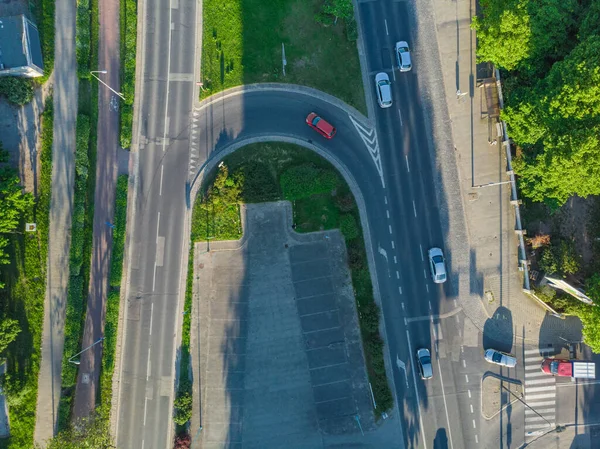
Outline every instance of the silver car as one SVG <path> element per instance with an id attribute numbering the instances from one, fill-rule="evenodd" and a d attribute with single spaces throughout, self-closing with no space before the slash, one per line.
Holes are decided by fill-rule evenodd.
<path id="1" fill-rule="evenodd" d="M 411 70 L 412 68 L 411 60 L 410 49 L 406 41 L 400 41 L 396 43 L 395 49 L 397 62 L 398 67 L 401 72 L 406 72 Z"/>
<path id="2" fill-rule="evenodd" d="M 489 349 L 485 351 L 485 360 L 489 362 L 494 364 L 511 368 L 515 367 L 517 362 L 515 357 L 509 354 L 493 349 Z"/>
<path id="3" fill-rule="evenodd" d="M 426 348 L 422 348 L 417 350 L 416 358 L 417 358 L 420 375 L 422 379 L 426 380 L 432 378 L 433 374 L 431 359 L 430 351 Z"/>
<path id="4" fill-rule="evenodd" d="M 375 80 L 377 97 L 378 103 L 381 108 L 388 108 L 392 106 L 392 101 L 391 84 L 389 78 L 387 74 L 383 72 L 376 74 Z"/>
<path id="5" fill-rule="evenodd" d="M 447 279 L 447 275 L 445 261 L 444 257 L 443 252 L 440 248 L 431 248 L 428 252 L 428 256 L 429 260 L 431 275 L 434 283 L 444 283 Z"/>

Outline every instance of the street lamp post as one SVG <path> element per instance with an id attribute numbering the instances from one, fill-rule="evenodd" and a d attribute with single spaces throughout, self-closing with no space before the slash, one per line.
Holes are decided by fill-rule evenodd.
<path id="1" fill-rule="evenodd" d="M 116 91 L 98 77 L 94 74 L 97 73 L 105 74 L 108 72 L 105 70 L 101 70 L 97 71 L 90 71 L 90 74 L 102 84 L 105 86 L 112 92 L 118 96 L 123 100 L 125 100 L 125 99 L 122 93 Z"/>
<path id="2" fill-rule="evenodd" d="M 74 363 L 72 364 L 78 365 L 80 364 L 80 360 L 73 360 L 74 358 L 90 349 L 91 348 L 105 339 L 105 337 L 102 337 L 89 346 L 73 356 L 67 361 L 70 363 Z"/>

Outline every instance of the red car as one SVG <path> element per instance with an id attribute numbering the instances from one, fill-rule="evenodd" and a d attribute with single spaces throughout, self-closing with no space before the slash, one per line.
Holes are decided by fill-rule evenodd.
<path id="1" fill-rule="evenodd" d="M 336 133 L 336 128 L 313 112 L 311 112 L 306 119 L 306 123 L 313 129 L 326 138 L 329 139 L 333 138 Z"/>

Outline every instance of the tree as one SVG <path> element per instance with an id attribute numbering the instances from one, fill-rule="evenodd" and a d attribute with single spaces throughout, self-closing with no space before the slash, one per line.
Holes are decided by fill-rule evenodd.
<path id="1" fill-rule="evenodd" d="M 478 41 L 477 56 L 480 61 L 488 61 L 507 70 L 513 70 L 529 58 L 531 50 L 531 33 L 530 20 L 526 0 L 481 0 L 482 17 L 475 17 L 471 26 L 476 30 Z"/>
<path id="2" fill-rule="evenodd" d="M 18 321 L 14 319 L 8 318 L 4 318 L 0 323 L 0 355 L 7 349 L 8 345 L 14 341 L 17 336 L 21 331 L 20 325 Z"/>
<path id="3" fill-rule="evenodd" d="M 175 423 L 181 426 L 185 425 L 191 418 L 192 414 L 192 406 L 193 402 L 192 397 L 189 393 L 186 392 L 177 397 L 174 402 L 175 411 L 175 415 L 174 419 Z"/>

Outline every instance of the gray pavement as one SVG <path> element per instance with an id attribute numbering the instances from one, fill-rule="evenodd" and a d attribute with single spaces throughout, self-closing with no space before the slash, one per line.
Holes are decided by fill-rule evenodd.
<path id="1" fill-rule="evenodd" d="M 196 244 L 194 283 L 194 308 L 192 349 L 195 411 L 191 431 L 194 438 L 193 447 L 215 448 L 220 447 L 334 447 L 340 444 L 355 447 L 390 447 L 398 438 L 395 428 L 378 429 L 374 421 L 350 276 L 346 266 L 344 241 L 339 231 L 297 234 L 291 230 L 291 205 L 285 202 L 242 206 L 245 235 L 239 242 L 215 242 Z"/>
<path id="2" fill-rule="evenodd" d="M 65 0 L 57 0 L 55 8 L 55 31 L 54 104 L 54 130 L 52 178 L 48 248 L 47 289 L 44 307 L 44 326 L 42 336 L 41 357 L 37 399 L 36 424 L 34 437 L 36 442 L 43 445 L 46 440 L 52 438 L 56 429 L 61 386 L 62 354 L 63 356 L 65 311 L 69 273 L 69 254 L 71 239 L 71 228 L 74 174 L 75 131 L 77 108 L 77 75 L 75 53 L 75 23 L 76 3 Z"/>

